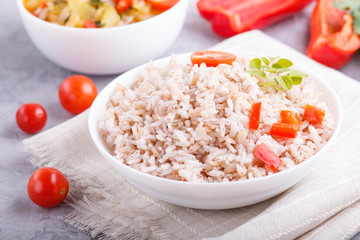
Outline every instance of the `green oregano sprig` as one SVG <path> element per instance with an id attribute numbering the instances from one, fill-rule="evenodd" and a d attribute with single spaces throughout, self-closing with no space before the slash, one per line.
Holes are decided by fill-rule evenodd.
<path id="1" fill-rule="evenodd" d="M 272 87 L 282 94 L 285 90 L 289 90 L 295 85 L 301 84 L 303 78 L 308 76 L 308 75 L 299 71 L 289 68 L 293 66 L 293 64 L 290 60 L 283 58 L 274 58 L 270 57 L 268 58 L 262 57 L 252 59 L 249 64 L 250 70 L 245 71 L 252 76 L 256 77 L 263 81 L 258 84 L 261 86 L 270 86 Z"/>

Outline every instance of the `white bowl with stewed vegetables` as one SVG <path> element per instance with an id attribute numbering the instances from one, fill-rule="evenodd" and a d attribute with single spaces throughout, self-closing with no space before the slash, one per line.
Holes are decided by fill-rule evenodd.
<path id="1" fill-rule="evenodd" d="M 157 15 L 143 21 L 115 27 L 103 28 L 87 28 L 67 27 L 45 21 L 33 15 L 25 8 L 23 0 L 16 0 L 24 27 L 33 43 L 46 57 L 55 63 L 67 69 L 78 72 L 88 74 L 114 74 L 123 72 L 133 67 L 158 57 L 175 41 L 183 25 L 187 10 L 188 0 L 181 0 L 169 9 Z"/>

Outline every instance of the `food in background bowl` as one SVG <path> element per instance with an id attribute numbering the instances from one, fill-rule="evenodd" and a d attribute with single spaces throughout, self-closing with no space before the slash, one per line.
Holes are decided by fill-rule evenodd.
<path id="1" fill-rule="evenodd" d="M 206 209 L 224 209 L 238 207 L 260 202 L 284 191 L 302 179 L 327 150 L 340 128 L 342 116 L 339 101 L 336 95 L 323 79 L 308 69 L 295 65 L 295 70 L 289 70 L 291 62 L 285 59 L 256 58 L 249 61 L 256 53 L 243 53 L 232 65 L 214 64 L 212 56 L 204 52 L 192 56 L 193 62 L 199 63 L 199 59 L 211 59 L 205 62 L 217 67 L 207 67 L 203 64 L 191 66 L 189 53 L 156 61 L 136 68 L 120 76 L 103 89 L 94 101 L 89 114 L 89 132 L 96 146 L 105 159 L 126 179 L 141 190 L 164 201 L 187 207 Z M 221 58 L 231 63 L 232 56 L 219 54 Z M 284 131 L 279 131 L 279 125 L 287 127 Z"/>
<path id="2" fill-rule="evenodd" d="M 266 64 L 262 63 L 258 57 L 249 63 L 255 67 L 250 69 L 248 60 L 240 57 L 231 64 L 221 64 L 216 67 L 207 67 L 213 58 L 208 56 L 216 53 L 209 51 L 192 54 L 193 62 L 205 61 L 203 65 L 179 64 L 174 56 L 166 66 L 161 66 L 151 63 L 139 74 L 130 89 L 119 83 L 109 100 L 104 117 L 99 126 L 102 135 L 113 155 L 121 162 L 137 170 L 156 176 L 180 181 L 199 182 L 226 182 L 265 176 L 290 168 L 304 161 L 315 154 L 326 143 L 334 131 L 335 123 L 325 102 L 319 100 L 320 92 L 315 89 L 311 81 L 300 81 L 306 74 L 290 69 L 291 62 L 284 59 L 273 59 L 263 58 Z M 297 84 L 286 90 L 287 86 L 276 84 L 286 78 L 278 76 L 287 76 L 291 82 L 298 80 Z M 215 57 L 221 58 L 218 63 L 227 62 L 225 53 L 217 52 Z M 261 73 L 267 73 L 262 77 L 256 77 Z"/>
<path id="3" fill-rule="evenodd" d="M 89 74 L 118 74 L 158 57 L 173 44 L 183 26 L 187 10 L 189 0 L 179 0 L 174 6 L 158 15 L 142 21 L 116 27 L 83 29 L 85 28 L 66 27 L 41 20 L 26 10 L 22 0 L 16 0 L 20 15 L 25 28 L 30 38 L 36 47 L 47 57 L 55 63 L 63 67 L 77 72 Z M 150 2 L 162 2 L 159 0 L 147 0 Z"/>
<path id="4" fill-rule="evenodd" d="M 29 12 L 43 20 L 53 23 L 70 27 L 96 28 L 120 26 L 145 20 L 154 16 L 168 9 L 177 3 L 179 0 L 165 0 L 159 1 L 149 0 L 114 0 L 114 2 L 109 0 L 24 0 L 24 4 Z"/>

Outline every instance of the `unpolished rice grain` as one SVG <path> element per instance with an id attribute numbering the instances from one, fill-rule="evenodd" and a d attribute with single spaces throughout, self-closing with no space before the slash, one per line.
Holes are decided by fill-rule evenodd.
<path id="1" fill-rule="evenodd" d="M 158 66 L 151 62 L 138 75 L 130 89 L 118 84 L 108 103 L 104 119 L 100 122 L 99 127 L 104 139 L 115 157 L 125 164 L 140 171 L 157 176 L 181 181 L 198 182 L 228 182 L 265 176 L 275 173 L 269 167 L 252 154 L 257 144 L 264 143 L 283 161 L 277 171 L 283 171 L 304 161 L 316 153 L 330 138 L 335 125 L 330 112 L 325 103 L 319 100 L 320 94 L 309 79 L 304 79 L 302 84 L 293 88 L 282 95 L 269 87 L 260 87 L 256 78 L 252 77 L 245 71 L 249 61 L 240 57 L 232 65 L 220 65 L 214 68 L 204 66 L 178 64 L 173 56 L 167 65 Z M 314 126 L 304 121 L 298 134 L 295 139 L 276 138 L 268 134 L 273 123 L 278 122 L 281 110 L 291 110 L 303 115 L 305 104 L 315 105 L 326 111 L 325 118 L 321 126 Z M 257 131 L 249 129 L 249 114 L 253 102 L 262 102 L 260 125 Z"/>

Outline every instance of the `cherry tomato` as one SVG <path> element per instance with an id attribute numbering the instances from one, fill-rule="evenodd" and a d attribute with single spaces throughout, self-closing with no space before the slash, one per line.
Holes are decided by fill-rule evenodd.
<path id="1" fill-rule="evenodd" d="M 200 65 L 201 63 L 205 63 L 207 67 L 215 67 L 219 65 L 220 64 L 227 64 L 231 65 L 236 59 L 236 56 L 233 54 L 224 52 L 207 50 L 200 50 L 202 51 L 198 51 L 191 54 L 191 61 L 193 65 L 197 64 Z"/>
<path id="2" fill-rule="evenodd" d="M 48 167 L 44 167 L 37 170 L 33 173 L 29 180 L 27 188 L 30 199 L 36 204 L 41 207 L 48 208 L 55 207 L 65 199 L 68 193 L 69 189 L 69 185 L 68 181 L 62 172 L 56 169 Z"/>
<path id="3" fill-rule="evenodd" d="M 169 9 L 175 5 L 179 0 L 148 0 L 148 1 L 152 6 L 154 8 L 161 11 L 165 11 Z"/>
<path id="4" fill-rule="evenodd" d="M 83 28 L 97 28 L 99 27 L 95 24 L 94 20 L 85 20 L 83 23 Z"/>
<path id="5" fill-rule="evenodd" d="M 97 90 L 96 86 L 92 80 L 85 76 L 79 75 L 74 75 L 67 78 L 63 81 L 59 87 L 58 91 L 59 99 L 61 104 L 65 109 L 71 113 L 76 114 L 80 113 L 89 108 L 97 95 Z"/>
<path id="6" fill-rule="evenodd" d="M 132 4 L 132 0 L 114 0 L 115 6 L 118 13 L 119 13 L 126 11 Z"/>
<path id="7" fill-rule="evenodd" d="M 28 104 L 24 104 L 17 110 L 16 115 L 16 121 L 19 128 L 25 132 L 30 133 L 36 133 L 40 131 L 45 125 L 47 120 L 47 114 L 45 110 L 41 105 L 34 103 L 26 103 Z"/>

